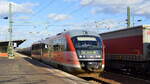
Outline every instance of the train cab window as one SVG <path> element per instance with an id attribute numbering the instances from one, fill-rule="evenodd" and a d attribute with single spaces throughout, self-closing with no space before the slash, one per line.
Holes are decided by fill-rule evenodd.
<path id="1" fill-rule="evenodd" d="M 87 48 L 92 49 L 101 48 L 101 41 L 98 37 L 88 36 L 81 36 L 79 37 L 73 37 L 72 40 L 75 46 L 75 48 Z"/>

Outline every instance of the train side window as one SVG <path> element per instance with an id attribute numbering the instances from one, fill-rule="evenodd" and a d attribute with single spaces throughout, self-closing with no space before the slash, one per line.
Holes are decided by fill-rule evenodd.
<path id="1" fill-rule="evenodd" d="M 41 44 L 41 47 L 39 48 L 45 49 L 45 44 Z"/>
<path id="2" fill-rule="evenodd" d="M 60 51 L 64 51 L 65 50 L 65 46 L 63 45 L 59 45 L 59 49 Z"/>
<path id="3" fill-rule="evenodd" d="M 32 50 L 36 50 L 42 48 L 42 45 L 40 44 L 36 44 L 32 46 Z"/>
<path id="4" fill-rule="evenodd" d="M 36 46 L 36 49 L 40 49 L 41 47 L 40 43 L 39 45 L 38 43 Z"/>
<path id="5" fill-rule="evenodd" d="M 59 47 L 58 45 L 53 45 L 53 47 L 54 51 L 58 51 Z"/>
<path id="6" fill-rule="evenodd" d="M 49 45 L 48 49 L 50 53 L 51 52 L 54 50 L 54 49 L 52 45 Z"/>
<path id="7" fill-rule="evenodd" d="M 64 45 L 57 45 L 59 44 L 53 46 L 54 51 L 64 51 L 65 49 Z"/>
<path id="8" fill-rule="evenodd" d="M 32 44 L 31 50 L 34 50 L 34 46 Z"/>
<path id="9" fill-rule="evenodd" d="M 33 46 L 32 44 L 32 50 L 35 50 L 36 49 L 34 44 Z"/>
<path id="10" fill-rule="evenodd" d="M 64 51 L 68 51 L 67 46 L 67 42 L 65 38 L 63 39 Z"/>

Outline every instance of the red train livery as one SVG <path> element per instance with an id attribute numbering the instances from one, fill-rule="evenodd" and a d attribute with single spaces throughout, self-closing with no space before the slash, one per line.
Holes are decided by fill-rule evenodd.
<path id="1" fill-rule="evenodd" d="M 68 31 L 55 35 L 57 36 L 49 37 L 44 40 L 39 41 L 33 44 L 31 50 L 31 56 L 36 59 L 41 60 L 55 67 L 60 68 L 71 73 L 75 73 L 86 72 L 86 71 L 91 72 L 103 71 L 104 67 L 104 49 L 102 41 L 100 36 L 94 32 L 82 30 L 70 30 L 72 31 Z"/>
<path id="2" fill-rule="evenodd" d="M 104 43 L 106 46 L 106 51 L 105 49 L 106 57 L 106 68 L 123 69 L 130 70 L 128 71 L 145 72 L 150 72 L 150 38 L 150 26 L 142 25 L 143 26 L 138 26 L 125 29 L 123 29 L 115 31 L 105 33 L 101 34 L 103 41 L 104 39 Z"/>

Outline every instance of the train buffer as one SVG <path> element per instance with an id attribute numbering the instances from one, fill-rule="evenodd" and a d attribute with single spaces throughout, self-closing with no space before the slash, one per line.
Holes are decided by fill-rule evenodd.
<path id="1" fill-rule="evenodd" d="M 6 57 L 0 57 L 0 84 L 89 84 L 89 82 L 84 80 L 77 77 L 64 72 L 41 63 L 28 57 L 21 55 L 17 53 L 15 59 L 9 59 Z"/>

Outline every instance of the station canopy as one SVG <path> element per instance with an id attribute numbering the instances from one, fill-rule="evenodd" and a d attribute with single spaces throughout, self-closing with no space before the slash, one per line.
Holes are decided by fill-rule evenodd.
<path id="1" fill-rule="evenodd" d="M 27 40 L 14 40 L 11 42 L 15 43 L 17 47 L 25 41 Z M 0 41 L 0 46 L 8 46 L 9 41 Z"/>

